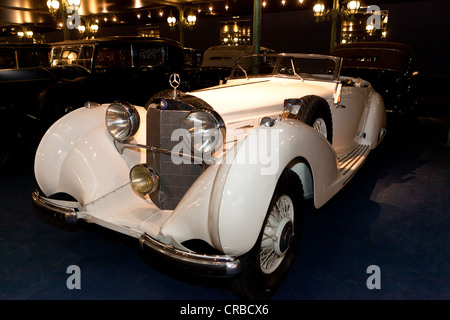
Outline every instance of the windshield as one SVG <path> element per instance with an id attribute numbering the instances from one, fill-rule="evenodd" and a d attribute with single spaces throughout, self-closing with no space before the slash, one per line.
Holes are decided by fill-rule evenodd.
<path id="1" fill-rule="evenodd" d="M 51 65 L 54 66 L 77 65 L 90 69 L 92 65 L 92 61 L 94 49 L 94 45 L 72 45 L 74 46 L 53 47 L 51 54 Z"/>
<path id="2" fill-rule="evenodd" d="M 284 76 L 290 76 L 302 79 L 334 80 L 338 78 L 340 65 L 340 58 L 321 55 L 295 54 L 291 55 L 283 55 L 255 55 L 244 57 L 238 60 L 231 74 L 231 78 L 247 78 L 253 76 L 269 76 L 273 75 Z"/>
<path id="3" fill-rule="evenodd" d="M 80 48 L 79 46 L 68 46 L 66 47 L 56 47 L 52 48 L 52 52 L 51 56 L 52 62 L 51 61 L 52 66 L 55 66 L 68 65 L 72 64 L 74 60 L 78 59 Z"/>
<path id="4" fill-rule="evenodd" d="M 52 61 L 50 65 L 54 66 L 77 65 L 84 67 L 91 70 L 94 62 L 95 69 L 120 68 L 149 67 L 160 67 L 165 65 L 165 62 L 168 58 L 168 51 L 167 46 L 156 43 L 138 43 L 134 44 L 126 43 L 114 43 L 112 44 L 105 44 L 97 45 L 91 44 L 87 45 L 73 45 L 53 47 L 51 57 Z"/>
<path id="5" fill-rule="evenodd" d="M 232 73 L 232 78 L 255 76 L 272 75 L 275 69 L 278 57 L 276 56 L 252 55 L 238 60 L 235 68 Z"/>

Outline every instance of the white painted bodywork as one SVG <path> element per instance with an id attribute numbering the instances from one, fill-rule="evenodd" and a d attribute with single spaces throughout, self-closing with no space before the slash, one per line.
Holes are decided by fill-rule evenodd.
<path id="1" fill-rule="evenodd" d="M 158 240 L 183 249 L 182 242 L 192 239 L 201 239 L 228 255 L 240 256 L 252 248 L 258 236 L 279 176 L 285 168 L 290 168 L 301 176 L 306 198 L 312 198 L 316 207 L 320 207 L 339 191 L 360 167 L 370 151 L 380 143 L 385 131 L 385 113 L 382 99 L 367 82 L 362 87 L 343 87 L 341 103 L 334 104 L 338 83 L 331 81 L 313 81 L 282 77 L 259 78 L 230 80 L 224 85 L 189 93 L 205 101 L 219 113 L 225 122 L 227 130 L 226 156 L 208 167 L 192 186 L 174 210 L 160 210 L 148 197 L 142 197 L 133 192 L 129 182 L 129 171 L 135 165 L 146 161 L 145 149 L 127 147 L 122 155 L 118 152 L 104 122 L 107 104 L 91 109 L 81 108 L 60 119 L 46 133 L 37 151 L 35 164 L 36 179 L 45 196 L 50 196 L 60 192 L 69 194 L 77 200 L 78 217 L 137 238 L 145 233 Z M 333 146 L 312 128 L 297 120 L 289 119 L 277 121 L 273 127 L 260 127 L 259 122 L 265 115 L 278 119 L 282 112 L 284 99 L 302 97 L 307 95 L 316 95 L 325 99 L 330 107 L 333 119 Z M 132 143 L 146 144 L 146 109 L 137 106 L 141 117 L 141 126 Z M 259 160 L 249 161 L 248 150 L 264 150 L 270 159 L 269 164 Z M 271 134 L 277 137 L 277 143 L 254 143 Z M 355 149 L 359 156 L 347 160 Z"/>

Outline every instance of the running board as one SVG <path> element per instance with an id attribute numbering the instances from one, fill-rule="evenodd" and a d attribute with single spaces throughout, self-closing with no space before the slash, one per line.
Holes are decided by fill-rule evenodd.
<path id="1" fill-rule="evenodd" d="M 367 156 L 370 151 L 370 145 L 363 145 L 359 144 L 357 147 L 347 154 L 342 156 L 343 157 L 338 158 L 339 165 L 339 169 L 342 176 L 344 176 L 350 172 L 353 172 L 357 170 L 365 160 Z"/>

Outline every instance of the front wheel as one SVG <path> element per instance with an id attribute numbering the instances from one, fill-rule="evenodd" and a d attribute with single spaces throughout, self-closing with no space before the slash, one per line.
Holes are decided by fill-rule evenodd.
<path id="1" fill-rule="evenodd" d="M 333 128 L 332 115 L 328 104 L 325 99 L 317 96 L 309 95 L 301 98 L 302 107 L 300 109 L 298 114 L 290 114 L 286 117 L 297 119 L 312 127 L 317 131 L 332 144 L 333 140 Z"/>
<path id="2" fill-rule="evenodd" d="M 240 296 L 245 299 L 257 300 L 269 298 L 276 290 L 282 282 L 292 264 L 299 242 L 303 221 L 304 201 L 302 184 L 297 174 L 290 170 L 285 170 L 281 176 L 278 182 L 269 206 L 263 226 L 257 241 L 252 249 L 246 254 L 240 257 L 242 268 L 240 275 L 232 281 L 231 285 L 235 292 Z"/>

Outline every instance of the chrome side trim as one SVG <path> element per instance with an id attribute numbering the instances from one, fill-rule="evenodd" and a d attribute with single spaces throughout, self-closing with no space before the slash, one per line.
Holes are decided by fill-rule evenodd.
<path id="1" fill-rule="evenodd" d="M 38 190 L 35 190 L 31 196 L 34 204 L 39 207 L 47 210 L 51 211 L 54 217 L 69 223 L 77 223 L 77 213 L 79 210 L 73 207 L 68 206 L 63 204 L 68 202 L 66 201 L 62 201 L 58 204 L 56 200 L 52 200 L 41 195 Z"/>
<path id="2" fill-rule="evenodd" d="M 163 243 L 144 233 L 139 239 L 141 247 L 144 251 L 148 249 L 151 253 L 155 253 L 171 261 L 176 263 L 185 270 L 192 273 L 205 276 L 222 277 L 226 278 L 235 276 L 240 273 L 241 269 L 240 261 L 237 257 L 226 255 L 213 255 L 199 254 L 194 252 L 186 251 L 178 249 L 171 245 Z"/>

